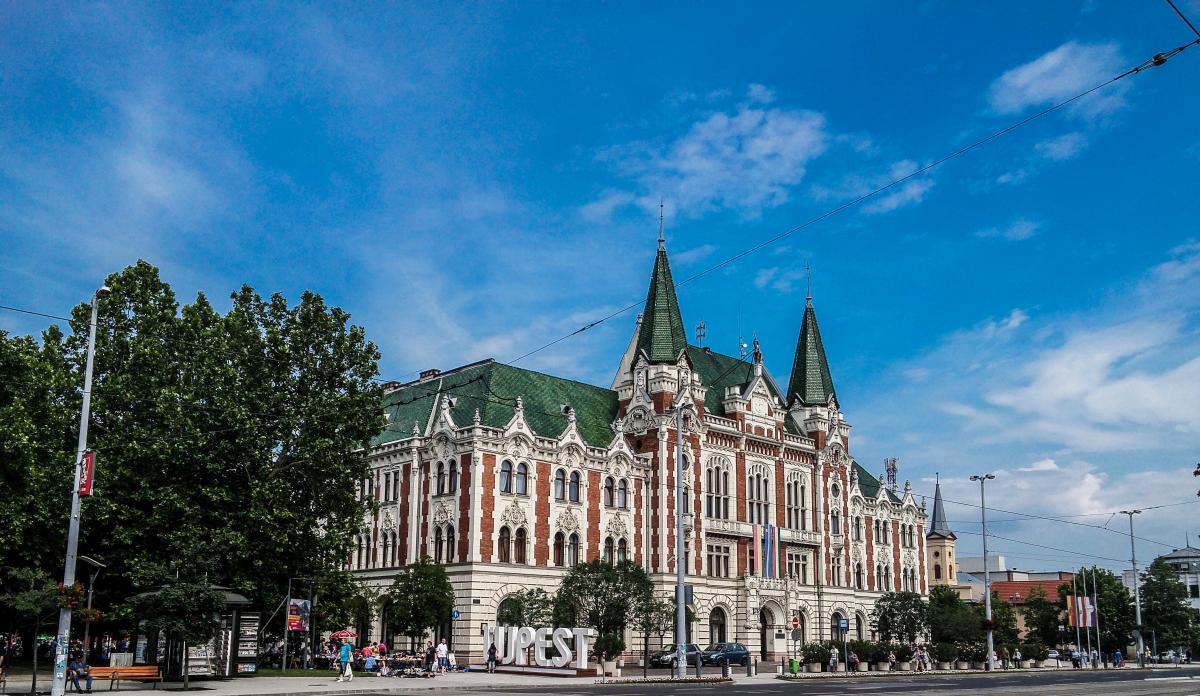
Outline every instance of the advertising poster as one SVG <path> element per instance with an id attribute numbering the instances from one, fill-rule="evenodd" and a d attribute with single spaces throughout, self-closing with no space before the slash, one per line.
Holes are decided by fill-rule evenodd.
<path id="1" fill-rule="evenodd" d="M 288 630 L 298 632 L 308 632 L 310 625 L 310 616 L 311 606 L 309 601 L 305 599 L 300 599 L 292 598 L 289 603 L 288 618 L 287 622 Z"/>

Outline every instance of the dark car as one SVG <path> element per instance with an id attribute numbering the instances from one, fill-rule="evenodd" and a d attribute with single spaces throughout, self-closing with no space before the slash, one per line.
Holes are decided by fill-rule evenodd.
<path id="1" fill-rule="evenodd" d="M 724 642 L 711 645 L 703 651 L 702 656 L 704 664 L 716 665 L 733 664 L 745 665 L 749 663 L 750 653 L 743 644 L 731 642 Z"/>
<path id="2" fill-rule="evenodd" d="M 677 659 L 676 646 L 671 644 L 658 651 L 651 654 L 650 661 L 651 666 L 674 666 Z M 686 657 L 688 665 L 694 665 L 696 660 L 697 655 L 701 654 L 700 647 L 696 644 L 688 644 L 686 647 Z"/>

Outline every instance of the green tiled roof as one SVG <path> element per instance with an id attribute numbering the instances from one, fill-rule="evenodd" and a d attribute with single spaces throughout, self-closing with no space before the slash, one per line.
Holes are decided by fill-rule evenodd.
<path id="1" fill-rule="evenodd" d="M 558 437 L 567 428 L 568 418 L 560 413 L 560 404 L 567 404 L 575 410 L 578 431 L 586 443 L 593 446 L 609 446 L 614 436 L 610 426 L 617 414 L 617 396 L 611 390 L 495 362 L 489 360 L 419 383 L 407 385 L 387 394 L 383 406 L 389 417 L 386 429 L 372 440 L 372 446 L 410 437 L 414 421 L 423 433 L 433 408 L 439 407 L 443 398 L 453 397 L 455 401 L 449 412 L 458 427 L 470 424 L 478 408 L 482 425 L 499 428 L 507 425 L 515 413 L 515 398 L 522 397 L 526 420 L 536 434 L 547 437 Z"/>
<path id="2" fill-rule="evenodd" d="M 687 340 L 664 245 L 660 243 L 649 287 L 637 344 L 638 350 L 644 350 L 652 362 L 674 362 L 687 345 Z"/>
<path id="3" fill-rule="evenodd" d="M 834 394 L 834 387 L 811 300 L 806 306 L 788 387 L 788 399 L 798 398 L 802 405 L 826 405 Z"/>
<path id="4" fill-rule="evenodd" d="M 737 358 L 721 354 L 693 345 L 688 345 L 687 354 L 693 368 L 699 375 L 706 389 L 705 400 L 705 412 L 719 416 L 726 417 L 723 401 L 725 389 L 730 386 L 743 387 L 753 379 L 753 365 Z M 770 393 L 784 402 L 775 382 L 764 369 L 765 382 Z M 796 433 L 791 418 L 784 418 L 788 432 Z"/>
<path id="5" fill-rule="evenodd" d="M 859 488 L 865 498 L 875 498 L 878 494 L 881 484 L 878 479 L 863 467 L 856 460 L 852 460 L 852 469 L 857 475 Z M 891 502 L 896 503 L 903 502 L 896 494 L 887 489 L 887 495 Z"/>

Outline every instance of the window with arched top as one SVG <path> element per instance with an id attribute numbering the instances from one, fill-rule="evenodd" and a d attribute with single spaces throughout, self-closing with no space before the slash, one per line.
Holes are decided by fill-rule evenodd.
<path id="1" fill-rule="evenodd" d="M 615 504 L 615 479 L 612 477 L 606 477 L 603 485 L 602 498 L 603 506 L 611 507 Z"/>
<path id="2" fill-rule="evenodd" d="M 555 534 L 553 545 L 553 559 L 554 565 L 560 567 L 565 564 L 565 535 L 560 531 Z"/>
<path id="3" fill-rule="evenodd" d="M 831 497 L 835 500 L 840 498 L 840 489 L 837 483 L 834 483 L 831 488 Z"/>
<path id="4" fill-rule="evenodd" d="M 512 493 L 513 465 L 511 461 L 506 460 L 501 463 L 499 485 L 501 493 Z"/>
<path id="5" fill-rule="evenodd" d="M 942 568 L 940 564 L 934 564 L 933 571 L 934 579 L 938 580 L 942 579 Z"/>
<path id="6" fill-rule="evenodd" d="M 445 466 L 443 462 L 437 462 L 436 467 L 436 493 L 439 495 L 445 493 L 445 482 L 446 484 Z"/>
<path id="7" fill-rule="evenodd" d="M 514 486 L 514 492 L 519 495 L 527 495 L 528 471 L 528 465 L 524 463 L 517 464 Z"/>
<path id="8" fill-rule="evenodd" d="M 515 563 L 522 564 L 526 563 L 527 533 L 524 527 L 516 529 L 514 537 L 514 550 L 513 559 Z"/>
<path id="9" fill-rule="evenodd" d="M 570 502 L 580 502 L 580 474 L 576 470 L 570 473 L 568 496 Z"/>
<path id="10" fill-rule="evenodd" d="M 448 525 L 446 533 L 446 558 L 447 562 L 452 563 L 457 561 L 456 537 L 454 525 Z"/>
<path id="11" fill-rule="evenodd" d="M 444 542 L 442 529 L 440 527 L 436 527 L 434 531 L 434 560 L 440 563 L 443 559 L 443 546 Z"/>
<path id="12" fill-rule="evenodd" d="M 832 511 L 830 514 L 830 532 L 833 534 L 841 534 L 841 521 L 840 514 L 836 511 Z"/>
<path id="13" fill-rule="evenodd" d="M 556 470 L 553 482 L 553 498 L 557 501 L 562 501 L 565 499 L 566 487 L 566 474 L 565 470 L 560 468 L 561 469 Z"/>
<path id="14" fill-rule="evenodd" d="M 605 538 L 604 545 L 603 558 L 606 563 L 612 564 L 614 562 L 615 548 L 614 538 L 610 536 Z"/>
<path id="15" fill-rule="evenodd" d="M 580 541 L 577 533 L 572 533 L 569 538 L 568 543 L 568 565 L 573 567 L 579 564 L 580 560 Z"/>
<path id="16" fill-rule="evenodd" d="M 863 589 L 863 569 L 861 563 L 856 563 L 854 573 L 854 584 L 856 589 Z"/>
<path id="17" fill-rule="evenodd" d="M 770 499 L 769 490 L 770 484 L 768 475 L 765 467 L 757 466 L 748 476 L 747 484 L 748 498 L 747 502 L 749 522 L 763 524 L 770 522 Z"/>
<path id="18" fill-rule="evenodd" d="M 452 461 L 449 468 L 448 492 L 455 493 L 458 489 L 459 469 L 459 465 L 457 461 Z"/>
<path id="19" fill-rule="evenodd" d="M 714 519 L 729 519 L 730 499 L 729 472 L 730 464 L 728 458 L 715 456 L 710 459 L 705 471 L 704 483 L 705 499 L 705 516 Z"/>
<path id="20" fill-rule="evenodd" d="M 624 562 L 628 560 L 628 542 L 623 538 L 617 542 L 617 562 Z"/>
<path id="21" fill-rule="evenodd" d="M 502 526 L 499 533 L 498 548 L 498 562 L 505 563 L 511 562 L 511 532 L 508 526 Z"/>
<path id="22" fill-rule="evenodd" d="M 617 496 L 616 507 L 623 509 L 628 509 L 628 489 L 629 485 L 627 479 L 620 479 L 617 486 Z"/>

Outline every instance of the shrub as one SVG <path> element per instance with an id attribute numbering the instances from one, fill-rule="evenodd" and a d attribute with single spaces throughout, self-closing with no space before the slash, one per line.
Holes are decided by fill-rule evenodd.
<path id="1" fill-rule="evenodd" d="M 937 662 L 952 662 L 956 660 L 958 656 L 958 652 L 957 648 L 953 643 L 945 642 L 933 644 L 930 649 L 930 654 L 932 659 Z"/>
<path id="2" fill-rule="evenodd" d="M 811 642 L 804 645 L 801 651 L 804 662 L 808 664 L 815 663 L 827 663 L 829 656 L 829 647 L 823 643 Z"/>
<path id="3" fill-rule="evenodd" d="M 871 662 L 880 663 L 889 661 L 889 656 L 895 649 L 895 644 L 884 641 L 875 643 Z"/>
<path id="4" fill-rule="evenodd" d="M 1048 659 L 1049 653 L 1049 648 L 1041 643 L 1035 642 L 1030 643 L 1024 643 L 1019 646 L 1024 660 L 1034 660 L 1039 661 Z"/>
<path id="5" fill-rule="evenodd" d="M 872 658 L 874 647 L 871 642 L 863 640 L 853 640 L 849 642 L 849 650 L 857 655 L 860 662 L 866 663 L 873 661 Z"/>
<path id="6" fill-rule="evenodd" d="M 978 642 L 969 642 L 958 645 L 958 650 L 961 659 L 972 662 L 982 662 L 986 660 L 986 645 Z"/>
<path id="7" fill-rule="evenodd" d="M 894 646 L 896 656 L 898 661 L 905 662 L 909 661 L 913 658 L 914 650 L 910 644 L 905 643 L 901 643 Z"/>
<path id="8" fill-rule="evenodd" d="M 615 633 L 610 633 L 599 636 L 594 644 L 594 651 L 603 661 L 610 661 L 615 659 L 624 652 L 625 644 L 622 635 Z"/>

